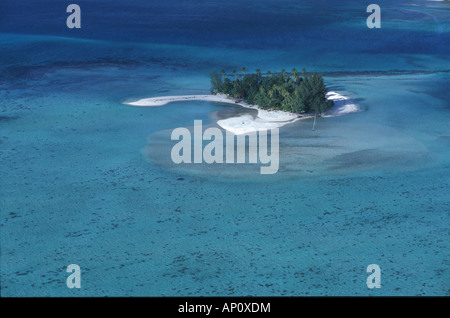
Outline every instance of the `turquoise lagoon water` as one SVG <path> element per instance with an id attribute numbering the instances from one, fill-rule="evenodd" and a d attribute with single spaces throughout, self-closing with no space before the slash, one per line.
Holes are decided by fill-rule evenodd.
<path id="1" fill-rule="evenodd" d="M 327 2 L 285 1 L 238 1 L 195 3 L 178 1 L 172 6 L 159 2 L 137 1 L 133 6 L 120 1 L 78 2 L 83 11 L 82 30 L 65 29 L 65 6 L 44 0 L 41 7 L 26 1 L 20 4 L 1 3 L 0 39 L 1 259 L 1 296 L 89 296 L 360 295 L 449 295 L 449 274 L 450 95 L 450 17 L 449 4 L 421 1 L 382 2 L 382 29 L 370 31 L 365 24 L 365 7 L 355 1 Z M 244 66 L 250 71 L 301 68 L 324 73 L 328 87 L 355 100 L 362 112 L 340 117 L 318 119 L 315 132 L 309 119 L 280 128 L 280 171 L 274 175 L 260 175 L 258 165 L 175 165 L 170 162 L 171 132 L 176 127 L 192 127 L 194 120 L 202 120 L 205 127 L 217 127 L 216 119 L 251 111 L 219 103 L 193 101 L 152 108 L 135 108 L 122 104 L 126 100 L 155 96 L 209 93 L 209 71 L 240 69 Z M 66 288 L 67 265 L 79 264 L 82 271 L 82 289 Z M 381 267 L 382 288 L 368 289 L 366 266 L 376 263 Z M 28 3 L 30 11 L 22 12 Z"/>

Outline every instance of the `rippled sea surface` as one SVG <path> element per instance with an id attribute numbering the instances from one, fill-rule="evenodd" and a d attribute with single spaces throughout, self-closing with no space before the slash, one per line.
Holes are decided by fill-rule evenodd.
<path id="1" fill-rule="evenodd" d="M 133 1 L 78 1 L 82 11 L 82 29 L 66 28 L 66 5 L 60 1 L 5 1 L 0 2 L 0 122 L 1 296 L 195 296 L 410 295 L 450 295 L 449 219 L 450 205 L 450 2 L 429 1 L 378 1 L 382 11 L 380 29 L 366 28 L 366 6 L 359 1 Z M 169 153 L 175 142 L 169 139 L 173 128 L 193 126 L 195 120 L 202 120 L 204 127 L 217 127 L 217 119 L 252 112 L 233 105 L 198 101 L 168 104 L 162 107 L 142 108 L 123 105 L 124 100 L 167 95 L 209 94 L 209 72 L 245 68 L 251 72 L 297 68 L 323 73 L 328 88 L 355 100 L 362 112 L 334 118 L 318 118 L 314 132 L 312 120 L 303 120 L 280 128 L 280 169 L 275 175 L 261 175 L 255 164 L 173 164 Z M 78 264 L 82 271 L 82 289 L 68 289 L 66 283 L 68 264 Z M 368 264 L 379 264 L 382 274 L 382 288 L 370 290 L 366 284 Z"/>

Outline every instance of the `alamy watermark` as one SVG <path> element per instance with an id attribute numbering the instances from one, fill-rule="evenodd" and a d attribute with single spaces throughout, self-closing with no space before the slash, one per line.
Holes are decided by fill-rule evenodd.
<path id="1" fill-rule="evenodd" d="M 180 141 L 174 145 L 171 151 L 171 159 L 176 164 L 192 164 L 205 163 L 209 164 L 216 163 L 238 164 L 249 163 L 255 164 L 259 163 L 264 165 L 260 167 L 260 174 L 275 174 L 279 168 L 279 132 L 278 128 L 263 130 L 236 135 L 226 130 L 225 139 L 222 131 L 218 128 L 211 127 L 203 131 L 202 120 L 194 120 L 193 137 L 188 129 L 183 127 L 174 129 L 171 135 L 171 139 Z M 270 132 L 270 154 L 268 144 L 268 132 Z M 204 146 L 203 141 L 210 141 Z M 248 150 L 248 162 L 247 159 L 247 148 Z M 248 138 L 248 148 L 246 141 Z"/>
<path id="2" fill-rule="evenodd" d="M 366 273 L 371 273 L 367 278 L 366 283 L 368 288 L 372 289 L 375 288 L 381 288 L 381 270 L 379 265 L 375 264 L 369 264 L 367 268 Z"/>
<path id="3" fill-rule="evenodd" d="M 66 12 L 71 14 L 67 17 L 66 22 L 67 27 L 71 29 L 76 28 L 81 28 L 81 9 L 79 5 L 75 4 L 71 4 L 67 6 Z"/>
<path id="4" fill-rule="evenodd" d="M 71 13 L 67 18 L 66 23 L 67 27 L 71 29 L 76 28 L 81 28 L 81 7 L 77 4 L 71 4 L 67 6 L 66 12 Z M 366 24 L 368 28 L 381 28 L 381 10 L 379 5 L 375 4 L 371 4 L 367 6 L 366 12 L 371 13 L 367 19 Z"/>
<path id="5" fill-rule="evenodd" d="M 67 287 L 71 289 L 74 288 L 81 288 L 81 270 L 79 265 L 75 264 L 70 264 L 67 268 L 66 273 L 71 273 L 67 278 L 66 283 Z"/>
<path id="6" fill-rule="evenodd" d="M 379 5 L 375 4 L 369 4 L 366 10 L 367 13 L 371 13 L 367 19 L 366 22 L 367 27 L 372 29 L 373 28 L 381 28 L 381 9 Z"/>

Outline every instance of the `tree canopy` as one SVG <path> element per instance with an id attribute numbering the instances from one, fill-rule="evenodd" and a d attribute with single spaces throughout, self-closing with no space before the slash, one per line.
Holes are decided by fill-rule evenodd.
<path id="1" fill-rule="evenodd" d="M 320 74 L 310 73 L 309 75 L 304 68 L 301 75 L 294 68 L 290 73 L 283 70 L 279 73 L 272 73 L 268 72 L 264 74 L 258 69 L 256 74 L 246 74 L 244 67 L 241 72 L 244 74 L 237 75 L 234 69 L 232 74 L 226 74 L 223 70 L 220 75 L 216 72 L 211 72 L 211 94 L 222 93 L 234 98 L 243 100 L 249 104 L 255 104 L 264 109 L 270 109 L 281 110 L 296 113 L 312 113 L 320 114 L 329 109 L 334 103 L 326 99 L 327 89 Z"/>

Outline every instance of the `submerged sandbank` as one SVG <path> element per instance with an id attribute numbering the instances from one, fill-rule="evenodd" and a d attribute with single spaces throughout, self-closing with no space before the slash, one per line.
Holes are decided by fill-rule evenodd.
<path id="1" fill-rule="evenodd" d="M 255 118 L 253 115 L 248 114 L 236 117 L 231 117 L 226 119 L 218 120 L 217 124 L 224 129 L 231 132 L 236 135 L 282 127 L 283 126 L 301 119 L 305 119 L 314 117 L 313 113 L 303 114 L 298 114 L 277 110 L 265 110 L 260 108 L 256 105 L 250 105 L 244 102 L 237 101 L 223 94 L 215 95 L 192 95 L 166 96 L 146 98 L 131 102 L 124 102 L 128 105 L 142 107 L 153 107 L 162 106 L 172 102 L 191 101 L 207 101 L 234 104 L 239 105 L 243 107 L 257 110 L 259 112 Z M 346 97 L 336 92 L 328 92 L 326 96 L 328 100 L 334 100 L 334 106 L 321 116 L 325 117 L 332 117 L 339 116 L 359 111 L 359 107 Z"/>

